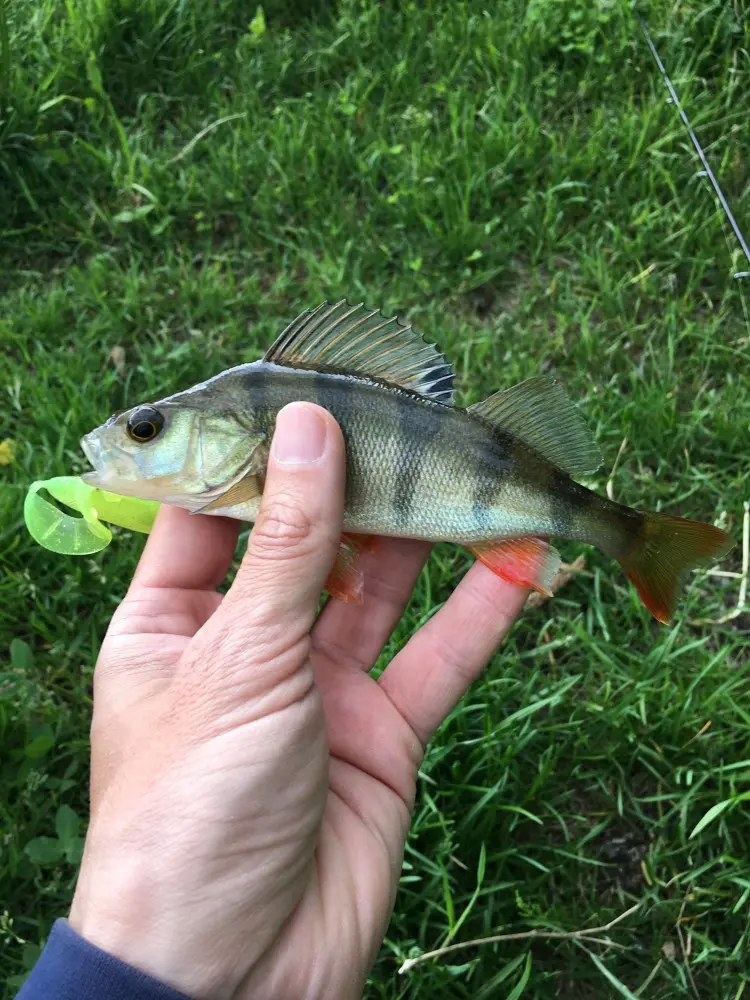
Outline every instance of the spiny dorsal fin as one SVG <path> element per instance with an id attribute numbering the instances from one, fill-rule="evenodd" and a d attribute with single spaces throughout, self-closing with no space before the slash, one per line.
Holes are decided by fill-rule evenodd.
<path id="1" fill-rule="evenodd" d="M 526 381 L 499 392 L 467 409 L 519 438 L 535 451 L 572 476 L 593 473 L 602 463 L 601 453 L 585 423 L 560 384 L 549 376 L 540 376 Z"/>
<path id="2" fill-rule="evenodd" d="M 266 353 L 264 360 L 281 365 L 327 368 L 382 380 L 411 390 L 448 405 L 453 405 L 454 370 L 432 344 L 428 345 L 407 325 L 402 325 L 395 317 L 387 318 L 376 310 L 368 311 L 362 304 L 352 305 L 343 300 L 335 304 L 323 303 L 314 310 L 305 310 L 285 329 Z"/>

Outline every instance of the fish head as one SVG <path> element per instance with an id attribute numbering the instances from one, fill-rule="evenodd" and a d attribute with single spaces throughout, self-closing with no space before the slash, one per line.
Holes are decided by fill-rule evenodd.
<path id="1" fill-rule="evenodd" d="M 169 503 L 194 510 L 199 508 L 243 474 L 260 439 L 258 435 L 244 425 L 244 419 L 233 412 L 213 407 L 193 389 L 155 403 L 145 403 L 115 415 L 81 439 L 81 447 L 94 470 L 81 477 L 89 484 L 119 494 Z"/>

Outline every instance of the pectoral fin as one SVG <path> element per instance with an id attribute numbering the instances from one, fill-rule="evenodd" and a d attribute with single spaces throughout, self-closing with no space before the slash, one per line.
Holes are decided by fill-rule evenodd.
<path id="1" fill-rule="evenodd" d="M 540 539 L 527 537 L 496 542 L 469 546 L 469 550 L 496 575 L 509 582 L 531 588 L 550 597 L 552 580 L 562 561 L 558 552 L 546 542 Z"/>
<path id="2" fill-rule="evenodd" d="M 267 443 L 263 441 L 256 445 L 251 454 L 250 458 L 241 474 L 225 488 L 220 486 L 216 492 L 204 494 L 212 498 L 201 507 L 193 511 L 193 513 L 206 513 L 251 502 L 261 496 L 263 491 L 269 451 Z"/>
<path id="3" fill-rule="evenodd" d="M 239 505 L 262 496 L 263 484 L 261 477 L 255 474 L 248 473 L 222 494 L 194 512 L 195 513 L 207 513 L 217 509 Z"/>

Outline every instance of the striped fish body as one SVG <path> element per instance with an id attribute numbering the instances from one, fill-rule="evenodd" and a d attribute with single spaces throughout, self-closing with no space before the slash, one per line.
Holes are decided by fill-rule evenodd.
<path id="1" fill-rule="evenodd" d="M 308 401 L 325 407 L 338 421 L 346 442 L 347 466 L 344 529 L 348 534 L 392 536 L 463 543 L 501 577 L 549 593 L 560 558 L 545 539 L 561 537 L 593 543 L 618 560 L 655 617 L 666 622 L 672 613 L 681 572 L 701 561 L 730 549 L 732 539 L 713 525 L 629 509 L 597 495 L 574 480 L 597 469 L 602 457 L 579 415 L 555 380 L 545 376 L 508 388 L 465 410 L 453 406 L 453 372 L 444 357 L 398 321 L 347 303 L 305 311 L 284 330 L 259 362 L 234 368 L 188 390 L 116 415 L 84 438 L 81 444 L 95 471 L 83 478 L 109 491 L 170 503 L 196 511 L 254 520 L 259 510 L 270 444 L 278 411 L 292 401 Z M 343 599 L 360 598 L 363 576 L 352 567 L 352 550 L 345 541 L 328 591 Z"/>
<path id="2" fill-rule="evenodd" d="M 347 465 L 344 529 L 352 532 L 430 540 L 470 543 L 530 535 L 568 537 L 601 544 L 601 534 L 606 534 L 619 507 L 589 491 L 513 437 L 470 412 L 437 402 L 407 389 L 343 373 L 306 371 L 260 362 L 230 370 L 205 384 L 215 408 L 238 414 L 260 436 L 270 441 L 278 410 L 292 401 L 308 401 L 325 407 L 340 424 L 346 445 Z M 233 508 L 232 515 L 252 520 L 258 503 Z"/>

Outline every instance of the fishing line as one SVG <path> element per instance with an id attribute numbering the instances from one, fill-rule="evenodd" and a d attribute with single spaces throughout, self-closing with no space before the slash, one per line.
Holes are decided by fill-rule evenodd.
<path id="1" fill-rule="evenodd" d="M 701 172 L 698 176 L 708 176 L 725 214 L 730 223 L 749 265 L 750 263 L 750 250 L 737 223 L 696 135 L 684 110 L 673 85 L 668 75 L 649 32 L 642 18 L 637 17 L 647 43 L 668 88 L 672 101 L 676 106 L 705 170 Z M 736 279 L 750 277 L 750 270 L 735 272 L 732 276 Z"/>

